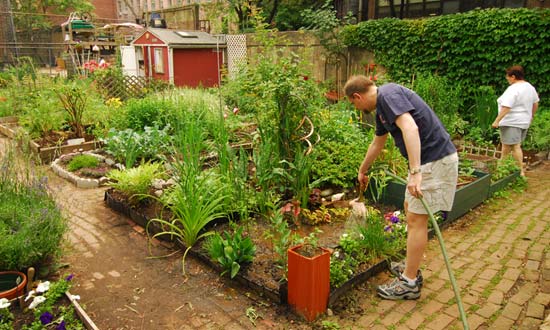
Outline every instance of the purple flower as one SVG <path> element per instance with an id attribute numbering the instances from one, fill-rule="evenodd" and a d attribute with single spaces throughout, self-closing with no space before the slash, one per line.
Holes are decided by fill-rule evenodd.
<path id="1" fill-rule="evenodd" d="M 394 215 L 393 214 L 390 218 L 390 221 L 395 224 L 400 222 L 400 221 L 399 217 L 398 217 Z"/>
<path id="2" fill-rule="evenodd" d="M 50 324 L 53 320 L 53 315 L 49 312 L 44 312 L 39 318 L 42 324 L 45 325 Z"/>
<path id="3" fill-rule="evenodd" d="M 55 328 L 55 330 L 66 330 L 65 321 L 61 321 Z"/>
<path id="4" fill-rule="evenodd" d="M 384 231 L 388 232 L 391 231 L 392 231 L 392 227 L 390 225 L 386 225 L 388 226 L 385 226 Z"/>
<path id="5" fill-rule="evenodd" d="M 65 281 L 71 281 L 73 279 L 74 275 L 75 274 L 72 274 L 68 275 L 65 279 Z"/>

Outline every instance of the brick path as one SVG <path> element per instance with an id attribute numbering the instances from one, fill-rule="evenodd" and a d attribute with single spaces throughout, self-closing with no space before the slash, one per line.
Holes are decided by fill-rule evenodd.
<path id="1" fill-rule="evenodd" d="M 470 329 L 539 329 L 550 306 L 550 261 L 547 257 L 550 235 L 548 229 L 550 225 L 550 162 L 546 162 L 528 173 L 529 187 L 524 193 L 511 193 L 509 198 L 502 198 L 485 204 L 458 221 L 455 226 L 443 232 L 448 254 L 459 286 Z M 386 280 L 388 275 L 383 274 L 359 289 L 366 292 L 358 302 L 367 313 L 347 321 L 339 320 L 336 316 L 329 318 L 353 329 L 462 329 L 462 325 L 438 242 L 435 238 L 429 244 L 423 273 L 425 280 L 421 299 L 417 301 L 383 301 L 373 295 L 375 285 Z"/>
<path id="2" fill-rule="evenodd" d="M 286 314 L 284 309 L 242 290 L 235 290 L 220 281 L 217 275 L 198 262 L 188 258 L 186 267 L 191 274 L 186 281 L 181 280 L 181 255 L 160 259 L 149 259 L 145 237 L 125 219 L 103 205 L 103 188 L 85 190 L 79 189 L 49 172 L 49 185 L 56 199 L 70 218 L 69 251 L 64 260 L 69 263 L 67 270 L 76 273 L 79 285 L 72 290 L 74 294 L 79 294 L 90 315 L 102 329 L 321 329 L 321 321 L 333 322 L 343 329 L 461 329 L 462 325 L 437 240 L 430 241 L 423 269 L 425 281 L 421 299 L 414 301 L 383 301 L 374 296 L 374 286 L 387 279 L 387 274 L 382 274 L 354 290 L 347 307 L 310 325 L 305 324 Z M 524 193 L 510 193 L 509 198 L 502 198 L 488 203 L 472 211 L 443 233 L 468 316 L 470 329 L 539 329 L 550 307 L 550 261 L 547 256 L 550 239 L 550 197 L 550 162 L 546 162 L 528 173 L 529 187 Z M 246 309 L 253 306 L 261 316 L 255 327 L 246 316 Z M 154 252 L 167 252 L 162 246 L 153 246 Z"/>

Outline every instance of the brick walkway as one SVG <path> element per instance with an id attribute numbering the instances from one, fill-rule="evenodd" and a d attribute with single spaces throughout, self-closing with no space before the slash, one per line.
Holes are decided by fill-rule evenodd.
<path id="1" fill-rule="evenodd" d="M 485 204 L 458 221 L 455 226 L 443 232 L 448 254 L 459 286 L 470 329 L 538 329 L 550 308 L 550 261 L 547 257 L 550 235 L 548 229 L 550 225 L 550 163 L 546 162 L 528 174 L 529 186 L 524 193 L 511 193 L 509 198 L 502 198 Z M 339 320 L 335 315 L 332 320 L 353 329 L 463 329 L 453 291 L 437 240 L 430 241 L 423 269 L 425 281 L 421 299 L 417 301 L 386 301 L 376 298 L 373 294 L 375 285 L 388 279 L 384 273 L 360 289 L 366 292 L 358 303 L 366 312 L 360 316 L 347 321 Z"/>

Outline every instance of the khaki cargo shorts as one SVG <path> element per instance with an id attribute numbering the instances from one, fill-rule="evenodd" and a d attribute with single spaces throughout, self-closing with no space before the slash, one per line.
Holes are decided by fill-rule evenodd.
<path id="1" fill-rule="evenodd" d="M 453 204 L 458 175 L 458 156 L 456 152 L 439 160 L 428 163 L 421 166 L 421 171 L 422 179 L 421 188 L 424 200 L 430 208 L 433 213 L 440 211 L 450 211 Z M 408 189 L 406 189 L 405 196 L 405 201 L 408 206 L 408 211 L 418 214 L 428 214 L 419 198 L 416 198 L 409 193 Z"/>

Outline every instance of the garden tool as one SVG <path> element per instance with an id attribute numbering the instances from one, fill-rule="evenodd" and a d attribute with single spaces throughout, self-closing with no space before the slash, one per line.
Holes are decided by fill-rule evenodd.
<path id="1" fill-rule="evenodd" d="M 364 224 L 367 212 L 367 210 L 364 201 L 364 195 L 367 185 L 360 182 L 358 190 L 358 198 L 353 200 L 349 203 L 351 207 L 351 213 L 345 224 L 345 229 L 351 229 L 363 224 Z"/>
<path id="2" fill-rule="evenodd" d="M 449 276 L 453 289 L 457 303 L 461 320 L 463 324 L 463 329 L 469 330 L 469 326 L 460 295 L 460 292 L 456 282 L 446 250 L 444 242 L 439 227 L 435 218 L 429 207 L 422 197 L 419 197 L 420 200 L 428 214 L 437 237 L 440 245 L 443 256 Z M 407 181 L 400 177 L 386 170 L 386 174 L 402 184 L 407 185 Z"/>

